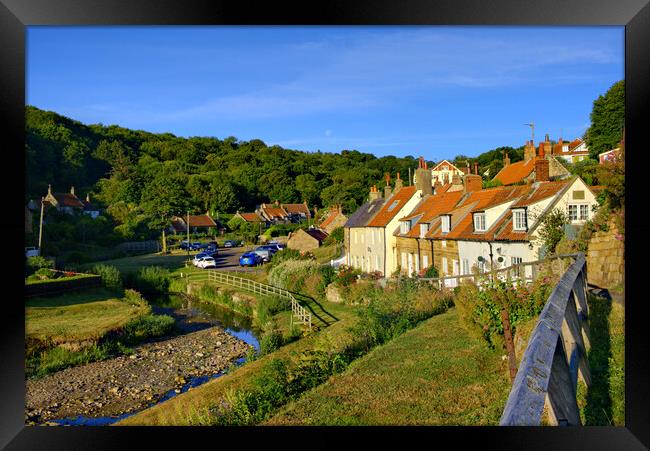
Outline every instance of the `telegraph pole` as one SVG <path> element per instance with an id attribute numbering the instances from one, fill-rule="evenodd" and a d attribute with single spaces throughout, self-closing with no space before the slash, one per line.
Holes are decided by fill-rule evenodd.
<path id="1" fill-rule="evenodd" d="M 186 226 L 187 232 L 187 255 L 189 261 L 190 238 L 189 219 L 189 209 L 187 212 L 187 222 Z"/>
<path id="2" fill-rule="evenodd" d="M 39 255 L 43 256 L 42 255 L 41 249 L 42 237 L 43 224 L 44 204 L 44 199 L 42 196 L 41 201 L 40 221 L 39 228 L 39 238 L 38 243 Z"/>

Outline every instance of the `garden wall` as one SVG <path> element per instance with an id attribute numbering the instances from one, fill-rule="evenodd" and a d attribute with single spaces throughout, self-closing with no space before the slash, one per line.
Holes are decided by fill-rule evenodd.
<path id="1" fill-rule="evenodd" d="M 601 231 L 594 233 L 588 243 L 587 260 L 587 266 L 588 282 L 593 285 L 603 288 L 611 288 L 624 282 L 624 245 L 623 236 L 619 234 L 617 228 L 611 221 L 607 232 Z"/>

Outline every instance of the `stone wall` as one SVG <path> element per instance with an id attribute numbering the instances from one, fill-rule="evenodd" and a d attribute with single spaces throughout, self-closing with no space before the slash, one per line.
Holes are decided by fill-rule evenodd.
<path id="1" fill-rule="evenodd" d="M 624 241 L 616 239 L 619 234 L 614 224 L 610 222 L 609 227 L 609 231 L 605 232 L 602 231 L 594 233 L 588 244 L 587 259 L 587 266 L 588 282 L 602 288 L 611 288 L 624 282 Z"/>

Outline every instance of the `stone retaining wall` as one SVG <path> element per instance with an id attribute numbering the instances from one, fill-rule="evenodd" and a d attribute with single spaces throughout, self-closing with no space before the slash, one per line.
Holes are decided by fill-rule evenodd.
<path id="1" fill-rule="evenodd" d="M 610 222 L 609 227 L 609 231 L 605 232 L 602 231 L 594 233 L 588 244 L 587 261 L 588 282 L 602 288 L 611 288 L 624 282 L 624 241 L 616 239 L 619 234 L 614 224 Z"/>

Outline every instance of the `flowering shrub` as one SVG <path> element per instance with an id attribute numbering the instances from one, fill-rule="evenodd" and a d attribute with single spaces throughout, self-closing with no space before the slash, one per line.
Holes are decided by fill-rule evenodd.
<path id="1" fill-rule="evenodd" d="M 461 322 L 470 332 L 484 339 L 490 348 L 496 348 L 503 347 L 503 338 L 504 330 L 501 314 L 502 310 L 508 311 L 512 334 L 514 335 L 517 325 L 539 315 L 550 295 L 558 279 L 550 274 L 539 277 L 533 284 L 529 285 L 517 283 L 513 287 L 512 283 L 501 281 L 492 282 L 481 290 L 473 283 L 464 283 L 458 290 L 455 303 L 458 308 Z"/>

